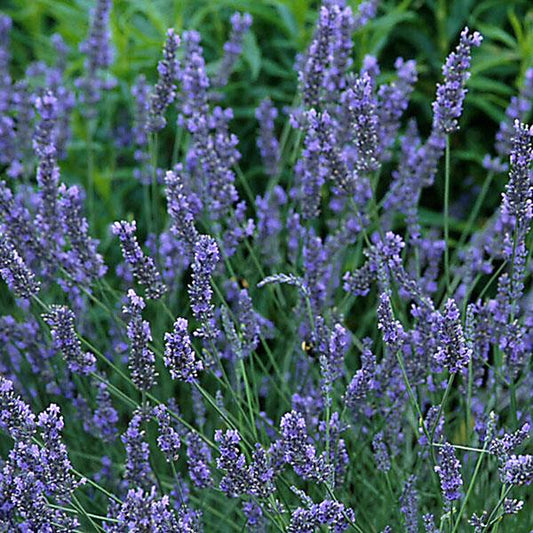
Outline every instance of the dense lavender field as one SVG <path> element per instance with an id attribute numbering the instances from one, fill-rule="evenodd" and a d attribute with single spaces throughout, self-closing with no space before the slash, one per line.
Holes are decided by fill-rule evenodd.
<path id="1" fill-rule="evenodd" d="M 183 1 L 11 1 L 0 16 L 0 532 L 280 532 L 437 533 L 533 532 L 533 458 L 531 454 L 533 303 L 531 247 L 533 208 L 533 9 L 525 2 L 329 0 Z"/>

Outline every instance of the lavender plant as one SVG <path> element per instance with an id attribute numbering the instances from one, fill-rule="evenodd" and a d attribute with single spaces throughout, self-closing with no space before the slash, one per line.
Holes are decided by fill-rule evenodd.
<path id="1" fill-rule="evenodd" d="M 222 51 L 213 49 L 214 37 L 199 24 L 159 32 L 164 54 L 155 68 L 124 73 L 117 2 L 97 0 L 77 58 L 59 37 L 52 38 L 58 61 L 10 71 L 12 19 L 0 15 L 0 485 L 0 531 L 194 532 L 209 531 L 330 531 L 435 533 L 529 531 L 533 457 L 530 443 L 533 329 L 531 263 L 533 184 L 532 68 L 524 69 L 523 83 L 501 115 L 494 150 L 472 150 L 465 138 L 484 135 L 488 121 L 460 136 L 465 114 L 474 113 L 468 80 L 494 87 L 474 74 L 483 37 L 465 27 L 451 44 L 435 89 L 431 64 L 405 57 L 385 58 L 378 46 L 366 57 L 358 53 L 389 19 L 380 17 L 388 7 L 366 0 L 354 11 L 345 0 L 322 0 L 309 44 L 295 60 L 290 107 L 275 89 L 268 94 L 249 87 L 248 68 L 259 55 L 256 36 L 263 7 L 232 15 Z M 482 184 L 471 212 L 459 195 L 466 159 Z M 247 113 L 232 108 L 232 91 L 246 86 L 257 108 Z M 273 60 L 265 59 L 265 70 L 275 71 Z"/>

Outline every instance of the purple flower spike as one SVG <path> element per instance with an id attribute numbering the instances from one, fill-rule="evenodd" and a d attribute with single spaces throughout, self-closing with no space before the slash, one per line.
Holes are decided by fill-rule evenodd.
<path id="1" fill-rule="evenodd" d="M 341 503 L 331 500 L 325 500 L 318 504 L 312 504 L 307 508 L 298 507 L 292 513 L 290 523 L 287 529 L 288 533 L 312 533 L 320 529 L 321 526 L 327 526 L 327 529 L 336 533 L 341 533 L 349 528 L 351 522 L 355 522 L 355 515 L 352 509 L 346 507 Z"/>
<path id="2" fill-rule="evenodd" d="M 35 416 L 28 405 L 15 393 L 13 383 L 9 380 L 0 375 L 0 428 L 7 431 L 14 440 L 30 436 L 35 433 Z"/>
<path id="3" fill-rule="evenodd" d="M 203 363 L 195 358 L 194 349 L 193 351 L 191 340 L 187 331 L 188 323 L 186 319 L 182 318 L 176 319 L 172 333 L 165 333 L 165 354 L 164 361 L 165 365 L 169 370 L 172 378 L 174 379 L 191 383 L 197 380 L 198 372 L 203 370 Z"/>
<path id="4" fill-rule="evenodd" d="M 374 381 L 374 377 L 376 370 L 376 358 L 371 349 L 372 341 L 368 338 L 363 339 L 363 353 L 361 354 L 362 366 L 355 374 L 346 389 L 344 400 L 348 408 L 353 408 L 360 405 L 366 397 L 372 388 Z"/>
<path id="5" fill-rule="evenodd" d="M 123 312 L 130 318 L 127 327 L 127 335 L 130 342 L 130 349 L 129 366 L 132 380 L 136 386 L 145 391 L 151 388 L 156 384 L 155 355 L 149 347 L 149 343 L 153 341 L 150 326 L 148 322 L 142 319 L 142 311 L 145 306 L 144 300 L 131 289 L 128 292 L 128 302 L 123 308 Z"/>
<path id="6" fill-rule="evenodd" d="M 192 282 L 189 286 L 189 296 L 193 313 L 195 317 L 200 323 L 200 328 L 194 333 L 201 337 L 208 337 L 213 338 L 216 334 L 214 319 L 214 308 L 212 302 L 213 291 L 211 287 L 211 277 L 219 260 L 219 250 L 215 240 L 211 237 L 206 235 L 201 235 L 196 242 L 194 249 L 194 261 L 192 267 Z"/>
<path id="7" fill-rule="evenodd" d="M 505 463 L 502 469 L 502 482 L 517 486 L 526 485 L 530 485 L 533 481 L 533 455 L 512 455 Z"/>
<path id="8" fill-rule="evenodd" d="M 197 488 L 205 488 L 213 485 L 213 483 L 209 464 L 211 461 L 211 452 L 207 445 L 197 433 L 190 432 L 186 440 L 187 446 L 187 462 L 189 470 L 189 474 L 192 482 Z"/>
<path id="9" fill-rule="evenodd" d="M 390 159 L 390 148 L 394 143 L 396 137 L 400 126 L 400 120 L 403 113 L 406 110 L 417 79 L 416 63 L 414 60 L 404 61 L 403 58 L 398 58 L 395 63 L 395 67 L 397 72 L 398 77 L 396 81 L 380 87 L 378 93 L 378 105 L 377 112 L 379 124 L 379 150 L 381 159 L 386 160 Z"/>
<path id="10" fill-rule="evenodd" d="M 377 111 L 377 104 L 374 92 L 374 81 L 366 72 L 356 79 L 352 87 L 347 89 L 342 96 L 342 102 L 349 116 L 352 130 L 355 136 L 355 147 L 357 151 L 357 157 L 355 163 L 356 170 L 361 173 L 366 173 L 374 171 L 379 168 L 379 121 Z"/>
<path id="11" fill-rule="evenodd" d="M 140 412 L 136 411 L 129 423 L 126 432 L 120 437 L 123 443 L 126 451 L 126 456 L 124 477 L 130 487 L 139 487 L 144 488 L 151 487 L 153 483 L 153 475 L 149 461 L 150 457 L 150 451 L 148 442 L 146 440 L 146 433 L 142 426 L 145 419 L 144 415 Z"/>
<path id="12" fill-rule="evenodd" d="M 170 230 L 175 236 L 185 243 L 191 257 L 197 240 L 199 235 L 194 223 L 194 216 L 185 187 L 182 174 L 183 170 L 181 165 L 177 165 L 174 171 L 167 171 L 165 178 L 167 205 L 167 210 L 172 220 L 172 224 Z"/>
<path id="13" fill-rule="evenodd" d="M 79 187 L 75 186 L 67 188 L 63 183 L 59 188 L 59 212 L 64 232 L 70 243 L 70 249 L 62 254 L 62 258 L 65 269 L 79 282 L 88 285 L 105 274 L 107 270 L 102 257 L 97 251 L 98 241 L 90 237 L 88 223 L 82 212 L 83 200 L 82 192 Z"/>
<path id="14" fill-rule="evenodd" d="M 145 531 L 166 533 L 177 532 L 201 531 L 198 514 L 192 511 L 182 504 L 179 513 L 174 510 L 168 495 L 160 497 L 155 486 L 143 488 L 133 488 L 129 490 L 123 502 L 117 512 L 110 517 L 114 519 L 106 529 L 107 533 L 126 533 L 132 531 Z"/>
<path id="15" fill-rule="evenodd" d="M 121 221 L 115 222 L 112 226 L 112 233 L 119 237 L 121 247 L 123 256 L 127 264 L 132 270 L 134 275 L 138 282 L 146 288 L 146 297 L 152 299 L 159 299 L 166 291 L 166 287 L 162 281 L 161 276 L 155 265 L 153 259 L 145 255 L 137 241 L 136 233 L 136 221 L 131 222 Z"/>
<path id="16" fill-rule="evenodd" d="M 453 133 L 459 129 L 458 120 L 462 113 L 463 104 L 467 91 L 465 85 L 470 76 L 469 71 L 472 47 L 479 47 L 482 41 L 482 36 L 477 32 L 470 33 L 467 26 L 461 33 L 459 44 L 454 52 L 449 55 L 442 69 L 445 82 L 438 84 L 436 98 L 433 104 L 433 126 L 435 130 L 447 134 Z"/>
<path id="17" fill-rule="evenodd" d="M 166 120 L 164 116 L 166 110 L 174 100 L 176 95 L 176 90 L 175 81 L 178 75 L 179 67 L 179 63 L 176 57 L 176 53 L 180 43 L 179 36 L 175 34 L 174 29 L 168 29 L 167 36 L 163 51 L 163 58 L 158 64 L 158 69 L 159 79 L 154 90 L 150 97 L 150 105 L 147 126 L 148 131 L 152 132 L 156 132 L 164 128 L 166 124 Z"/>
<path id="18" fill-rule="evenodd" d="M 36 223 L 45 241 L 44 245 L 56 248 L 57 238 L 60 221 L 58 215 L 58 189 L 60 177 L 60 173 L 57 161 L 56 137 L 55 132 L 59 111 L 59 103 L 57 99 L 51 92 L 47 91 L 43 96 L 36 99 L 35 106 L 41 117 L 36 129 L 33 141 L 34 149 L 39 158 L 37 173 L 37 181 L 39 188 L 39 203 Z"/>
<path id="19" fill-rule="evenodd" d="M 472 355 L 472 351 L 468 346 L 463 331 L 460 319 L 460 314 L 454 299 L 448 299 L 445 306 L 443 315 L 438 315 L 437 323 L 439 328 L 438 337 L 438 349 L 434 356 L 436 361 L 448 369 L 451 373 L 455 373 L 459 371 L 467 365 Z"/>
<path id="20" fill-rule="evenodd" d="M 54 345 L 54 348 L 62 353 L 71 371 L 87 375 L 96 370 L 96 358 L 91 352 L 83 352 L 81 348 L 81 341 L 77 335 L 74 327 L 75 317 L 74 313 L 66 306 L 52 306 L 49 313 L 43 315 L 44 321 L 50 326 Z"/>
<path id="21" fill-rule="evenodd" d="M 256 110 L 255 115 L 259 123 L 259 136 L 257 140 L 257 145 L 260 151 L 267 176 L 273 177 L 278 174 L 280 157 L 278 140 L 275 135 L 275 120 L 278 115 L 278 111 L 269 98 L 265 98 Z"/>
<path id="22" fill-rule="evenodd" d="M 246 33 L 249 29 L 253 20 L 251 15 L 247 13 L 242 14 L 237 12 L 232 15 L 231 20 L 232 29 L 229 40 L 224 45 L 224 55 L 221 61 L 217 76 L 214 81 L 213 85 L 218 88 L 223 87 L 227 84 L 230 75 L 242 51 L 243 40 Z"/>
<path id="23" fill-rule="evenodd" d="M 416 489 L 416 475 L 411 475 L 406 482 L 399 500 L 400 502 L 400 510 L 404 516 L 405 526 L 405 531 L 408 533 L 418 533 L 419 530 L 418 525 L 418 493 Z"/>
<path id="24" fill-rule="evenodd" d="M 72 470 L 72 466 L 68 457 L 66 445 L 62 442 L 61 433 L 64 427 L 64 422 L 58 406 L 54 404 L 50 404 L 46 410 L 39 414 L 37 424 L 41 430 L 40 434 L 43 441 L 43 448 L 41 454 L 42 464 L 45 470 L 45 475 L 47 483 L 47 491 L 54 493 L 59 499 L 64 501 L 68 499 L 73 492 L 81 483 L 76 481 Z"/>
<path id="25" fill-rule="evenodd" d="M 170 416 L 164 404 L 162 404 L 154 408 L 153 412 L 158 422 L 159 428 L 159 434 L 157 441 L 159 448 L 165 456 L 168 462 L 176 461 L 179 456 L 179 451 L 181 447 L 181 440 L 180 436 L 174 427 L 172 426 Z"/>
<path id="26" fill-rule="evenodd" d="M 383 332 L 383 340 L 389 347 L 394 354 L 395 354 L 401 350 L 407 341 L 407 335 L 400 321 L 395 320 L 389 295 L 385 292 L 380 295 L 380 303 L 378 309 L 378 328 Z"/>
<path id="27" fill-rule="evenodd" d="M 439 450 L 439 465 L 434 467 L 435 471 L 439 476 L 444 497 L 448 502 L 452 502 L 461 498 L 461 489 L 463 482 L 461 475 L 461 463 L 456 457 L 454 448 L 451 444 L 445 443 Z"/>
<path id="28" fill-rule="evenodd" d="M 113 57 L 111 45 L 111 39 L 109 26 L 112 4 L 112 0 L 97 0 L 96 6 L 94 10 L 88 36 L 86 40 L 80 44 L 80 51 L 86 56 L 85 61 L 85 71 L 83 77 L 77 80 L 76 84 L 82 90 L 82 100 L 92 108 L 86 110 L 89 116 L 93 116 L 95 111 L 92 107 L 100 100 L 102 89 L 108 89 L 115 85 L 115 80 L 109 78 L 105 79 L 102 74 L 111 65 Z"/>
<path id="29" fill-rule="evenodd" d="M 326 481 L 331 475 L 330 465 L 327 464 L 324 456 L 317 456 L 315 447 L 309 443 L 309 438 L 305 420 L 301 413 L 294 410 L 282 416 L 280 424 L 281 439 L 284 461 L 292 466 L 295 472 L 304 479 L 310 479 L 320 481 Z"/>
<path id="30" fill-rule="evenodd" d="M 509 179 L 502 200 L 502 215 L 505 220 L 509 220 L 517 227 L 520 240 L 524 231 L 526 231 L 533 217 L 533 188 L 530 170 L 533 159 L 533 127 L 516 121 L 514 125 L 514 135 L 512 139 L 512 147 L 510 155 L 510 167 Z"/>
<path id="31" fill-rule="evenodd" d="M 10 289 L 17 297 L 24 298 L 29 298 L 38 293 L 40 286 L 39 282 L 35 280 L 35 276 L 27 266 L 13 245 L 2 232 L 0 235 L 0 275 L 7 284 Z"/>
<path id="32" fill-rule="evenodd" d="M 388 472 L 391 467 L 391 462 L 389 453 L 385 443 L 383 439 L 384 435 L 382 431 L 376 434 L 372 442 L 372 447 L 374 454 L 374 459 L 378 470 L 384 472 Z"/>
<path id="33" fill-rule="evenodd" d="M 332 30 L 331 26 L 333 18 L 332 10 L 325 6 L 322 6 L 319 13 L 319 17 L 313 41 L 309 47 L 306 58 L 298 75 L 304 104 L 308 108 L 318 108 L 319 104 L 320 90 L 322 86 L 327 66 Z"/>

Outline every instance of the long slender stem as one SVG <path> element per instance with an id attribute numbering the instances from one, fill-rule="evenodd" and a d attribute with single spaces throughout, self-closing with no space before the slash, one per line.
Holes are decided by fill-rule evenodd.
<path id="1" fill-rule="evenodd" d="M 471 494 L 485 455 L 485 453 L 480 453 L 475 468 L 473 475 L 468 487 L 467 492 L 463 501 L 456 520 L 453 528 L 451 533 L 455 533 L 459 526 L 469 498 Z M 486 450 L 487 443 L 485 443 L 482 451 L 485 452 Z"/>
<path id="2" fill-rule="evenodd" d="M 435 432 L 438 426 L 439 422 L 441 416 L 448 397 L 450 393 L 455 377 L 455 373 L 452 373 L 449 378 L 445 392 L 439 406 L 439 410 L 436 419 L 435 427 L 432 430 L 430 434 L 430 442 L 432 443 Z"/>
<path id="3" fill-rule="evenodd" d="M 157 175 L 158 153 L 158 139 L 157 134 L 154 134 L 152 138 L 151 148 L 152 154 L 152 169 L 151 192 L 152 218 L 153 230 L 156 234 L 158 230 L 159 209 L 158 194 L 159 193 L 158 186 Z"/>
<path id="4" fill-rule="evenodd" d="M 446 283 L 446 294 L 449 295 L 450 287 L 450 275 L 449 252 L 449 205 L 450 183 L 450 144 L 449 135 L 446 135 L 445 160 L 445 176 L 444 199 L 444 238 L 445 242 L 444 257 L 445 277 Z"/>
<path id="5" fill-rule="evenodd" d="M 487 524 L 484 528 L 483 531 L 487 531 L 490 526 L 493 519 L 499 509 L 514 486 L 510 485 L 509 486 L 502 489 L 502 493 L 500 498 L 497 504 L 489 516 L 486 523 Z"/>

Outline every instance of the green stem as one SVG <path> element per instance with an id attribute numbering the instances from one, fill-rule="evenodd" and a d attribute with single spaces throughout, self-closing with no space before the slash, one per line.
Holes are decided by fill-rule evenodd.
<path id="1" fill-rule="evenodd" d="M 450 282 L 449 245 L 449 211 L 450 177 L 450 144 L 449 135 L 446 135 L 445 160 L 445 177 L 444 200 L 444 237 L 445 243 L 444 260 L 446 287 L 446 295 L 449 295 L 450 291 Z"/>
<path id="2" fill-rule="evenodd" d="M 491 524 L 492 526 L 492 521 L 496 514 L 498 510 L 501 506 L 512 489 L 513 488 L 512 484 L 507 487 L 504 486 L 502 489 L 502 494 L 496 506 L 491 513 L 488 518 L 486 524 L 487 524 L 483 529 L 483 531 L 487 531 L 490 526 Z"/>
<path id="3" fill-rule="evenodd" d="M 365 533 L 361 529 L 355 522 L 351 520 L 345 511 L 344 510 L 343 514 L 345 518 L 353 529 L 359 533 Z M 326 489 L 330 496 L 335 502 L 339 503 L 339 502 L 333 490 L 326 483 Z"/>
<path id="4" fill-rule="evenodd" d="M 440 418 L 442 414 L 445 404 L 450 393 L 455 377 L 455 373 L 452 373 L 448 380 L 447 386 L 439 406 L 439 410 L 436 419 L 435 427 L 431 430 L 430 439 L 430 444 L 433 443 L 433 438 L 439 423 Z"/>
<path id="5" fill-rule="evenodd" d="M 72 495 L 72 502 L 75 507 L 76 507 L 77 511 L 81 513 L 91 524 L 95 530 L 103 532 L 106 531 L 94 521 L 91 515 L 86 511 L 77 498 L 73 493 Z"/>
<path id="6" fill-rule="evenodd" d="M 467 503 L 470 496 L 474 487 L 475 482 L 481 467 L 485 454 L 486 453 L 481 453 L 478 458 L 473 475 L 468 487 L 467 492 L 463 501 L 456 520 L 453 528 L 451 533 L 455 533 L 460 525 L 461 519 L 466 508 Z M 485 452 L 487 444 L 486 441 L 482 451 Z"/>
<path id="7" fill-rule="evenodd" d="M 250 420 L 250 424 L 255 438 L 258 439 L 256 424 L 255 425 L 254 410 L 252 404 L 252 396 L 248 379 L 245 367 L 244 362 L 241 357 L 239 363 L 241 376 L 243 380 L 245 388 L 246 398 L 249 414 Z"/>
<path id="8" fill-rule="evenodd" d="M 153 230 L 156 234 L 158 230 L 158 219 L 159 219 L 158 202 L 159 198 L 158 193 L 157 171 L 158 157 L 158 139 L 157 134 L 153 134 L 152 139 L 151 145 L 152 159 L 152 171 L 151 190 L 151 194 L 153 225 Z"/>
<path id="9" fill-rule="evenodd" d="M 86 123 L 87 128 L 86 132 L 87 138 L 87 199 L 90 225 L 94 230 L 95 218 L 95 196 L 94 173 L 94 162 L 93 145 L 92 120 L 88 119 Z"/>

